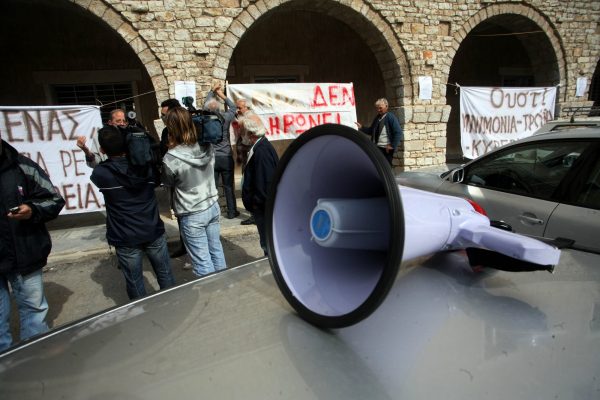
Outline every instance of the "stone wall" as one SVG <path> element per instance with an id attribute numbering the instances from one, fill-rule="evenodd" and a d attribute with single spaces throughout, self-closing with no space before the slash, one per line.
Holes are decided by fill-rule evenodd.
<path id="1" fill-rule="evenodd" d="M 523 16 L 537 25 L 544 33 L 550 45 L 540 51 L 553 53 L 558 65 L 547 78 L 561 85 L 559 102 L 567 104 L 585 103 L 587 99 L 574 97 L 576 77 L 585 76 L 591 80 L 600 52 L 600 2 L 587 0 L 565 2 L 557 0 L 502 1 L 486 0 L 421 1 L 333 0 L 298 1 L 274 0 L 171 0 L 157 1 L 71 0 L 100 18 L 118 32 L 131 46 L 145 65 L 160 100 L 173 94 L 173 83 L 177 80 L 193 80 L 197 82 L 198 96 L 203 96 L 215 79 L 225 80 L 230 59 L 239 40 L 259 19 L 268 17 L 270 11 L 278 7 L 316 11 L 335 17 L 353 27 L 372 50 L 379 64 L 386 87 L 386 95 L 400 116 L 405 128 L 405 142 L 395 161 L 399 169 L 444 163 L 446 148 L 446 127 L 449 111 L 445 95 L 452 61 L 462 41 L 476 25 L 494 16 L 512 14 Z M 418 77 L 424 75 L 433 76 L 433 100 L 423 101 L 418 99 Z"/>

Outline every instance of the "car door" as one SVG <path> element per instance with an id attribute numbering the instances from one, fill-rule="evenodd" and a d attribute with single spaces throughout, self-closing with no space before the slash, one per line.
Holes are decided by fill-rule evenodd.
<path id="1" fill-rule="evenodd" d="M 550 217 L 546 228 L 545 237 L 561 237 L 574 240 L 573 247 L 582 250 L 600 252 L 600 143 L 594 143 L 594 148 L 589 150 L 582 159 L 581 166 L 575 173 L 565 178 L 568 182 L 564 187 L 562 200 Z"/>
<path id="2" fill-rule="evenodd" d="M 500 220 L 510 224 L 515 232 L 540 237 L 544 235 L 549 218 L 560 203 L 552 197 L 554 193 L 578 156 L 584 151 L 587 143 L 579 141 L 560 141 L 546 142 L 541 140 L 513 146 L 493 153 L 465 166 L 463 182 L 459 183 L 445 181 L 438 192 L 472 199 L 481 205 L 492 220 Z"/>

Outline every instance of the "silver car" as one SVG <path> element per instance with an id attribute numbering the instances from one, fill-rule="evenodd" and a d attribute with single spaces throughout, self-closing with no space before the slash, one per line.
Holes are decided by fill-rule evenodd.
<path id="1" fill-rule="evenodd" d="M 398 184 L 449 195 L 470 199 L 481 205 L 491 219 L 501 221 L 508 225 L 516 232 L 532 236 L 553 239 L 565 239 L 563 243 L 579 250 L 600 252 L 600 127 L 581 126 L 573 127 L 564 124 L 551 127 L 544 132 L 512 143 L 491 152 L 463 165 L 440 174 L 421 172 L 405 172 L 397 175 Z"/>

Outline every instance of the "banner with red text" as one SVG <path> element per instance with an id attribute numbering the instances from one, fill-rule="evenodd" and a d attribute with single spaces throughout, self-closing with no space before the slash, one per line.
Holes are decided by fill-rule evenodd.
<path id="1" fill-rule="evenodd" d="M 77 136 L 88 136 L 88 144 L 92 143 L 97 131 L 102 125 L 99 107 L 93 106 L 56 106 L 10 107 L 0 106 L 0 136 L 20 153 L 30 158 L 48 173 L 53 184 L 61 194 L 67 203 L 60 214 L 69 214 L 96 211 L 104 209 L 104 198 L 90 180 L 92 169 L 86 165 L 84 153 L 76 145 Z"/>
<path id="2" fill-rule="evenodd" d="M 557 87 L 503 88 L 466 87 L 460 86 L 460 122 L 462 151 L 464 157 L 473 159 L 503 145 L 531 135 L 539 129 L 547 122 L 554 118 L 554 113 Z"/>
<path id="3" fill-rule="evenodd" d="M 227 86 L 227 95 L 234 102 L 241 98 L 246 99 L 249 106 L 260 118 L 267 129 L 267 136 L 269 140 L 293 139 L 310 128 L 321 124 L 332 123 L 346 125 L 356 129 L 356 113 L 354 92 L 352 83 L 280 83 L 278 84 L 232 84 Z"/>

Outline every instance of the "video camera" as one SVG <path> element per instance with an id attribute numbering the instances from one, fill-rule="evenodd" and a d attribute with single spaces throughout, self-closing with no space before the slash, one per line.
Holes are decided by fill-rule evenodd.
<path id="1" fill-rule="evenodd" d="M 223 138 L 223 131 L 224 117 L 219 113 L 200 109 L 196 109 L 193 105 L 194 99 L 190 96 L 182 97 L 182 102 L 192 116 L 192 121 L 194 124 L 199 142 L 203 144 L 215 144 L 221 142 Z"/>

